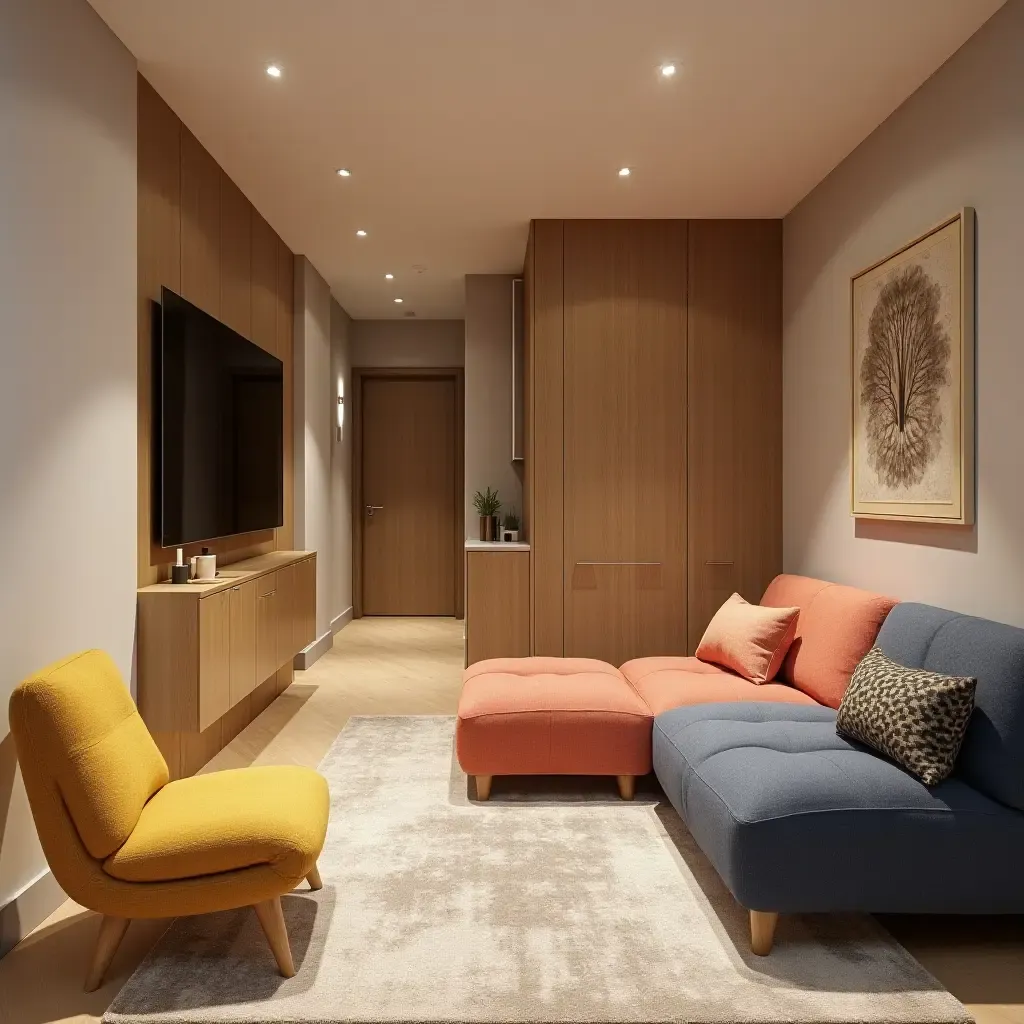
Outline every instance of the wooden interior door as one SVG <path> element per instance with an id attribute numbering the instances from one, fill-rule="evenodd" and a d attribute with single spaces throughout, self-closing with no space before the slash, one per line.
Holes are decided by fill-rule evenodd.
<path id="1" fill-rule="evenodd" d="M 687 529 L 686 296 L 687 226 L 685 221 L 566 221 L 564 229 L 564 655 L 600 658 L 616 665 L 637 656 L 685 654 L 687 613 Z"/>
<path id="2" fill-rule="evenodd" d="M 362 382 L 361 406 L 361 493 L 362 563 L 362 614 L 367 615 L 456 615 L 456 535 L 458 531 L 456 473 L 457 386 L 454 377 L 415 378 L 365 377 Z"/>

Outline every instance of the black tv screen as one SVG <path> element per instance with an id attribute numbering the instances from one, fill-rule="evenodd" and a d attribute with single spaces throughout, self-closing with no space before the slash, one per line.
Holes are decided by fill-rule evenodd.
<path id="1" fill-rule="evenodd" d="M 154 367 L 157 405 L 156 537 L 162 546 L 168 547 L 281 526 L 283 521 L 283 362 L 168 289 L 163 287 Z"/>

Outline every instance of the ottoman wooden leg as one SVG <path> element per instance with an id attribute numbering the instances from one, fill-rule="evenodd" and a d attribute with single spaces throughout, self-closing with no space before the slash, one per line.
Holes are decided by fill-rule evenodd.
<path id="1" fill-rule="evenodd" d="M 779 914 L 772 912 L 750 911 L 751 949 L 754 954 L 760 956 L 766 956 L 772 951 L 775 930 Z"/>
<path id="2" fill-rule="evenodd" d="M 490 795 L 493 777 L 490 775 L 475 775 L 476 796 L 479 801 L 487 801 Z"/>
<path id="3" fill-rule="evenodd" d="M 636 777 L 631 775 L 619 775 L 617 778 L 618 790 L 621 798 L 628 801 L 633 799 L 635 795 L 636 783 Z"/>

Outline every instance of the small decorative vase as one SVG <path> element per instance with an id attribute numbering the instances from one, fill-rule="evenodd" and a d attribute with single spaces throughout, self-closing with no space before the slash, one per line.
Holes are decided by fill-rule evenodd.
<path id="1" fill-rule="evenodd" d="M 510 543 L 518 542 L 519 536 L 519 531 L 517 530 L 505 529 L 503 537 L 504 541 Z"/>
<path id="2" fill-rule="evenodd" d="M 489 539 L 496 542 L 500 541 L 502 535 L 501 528 L 501 524 L 499 516 L 493 516 L 491 519 L 491 531 Z"/>
<path id="3" fill-rule="evenodd" d="M 479 516 L 479 526 L 480 540 L 484 542 L 493 541 L 494 537 L 493 529 L 494 521 L 493 517 L 487 516 Z"/>

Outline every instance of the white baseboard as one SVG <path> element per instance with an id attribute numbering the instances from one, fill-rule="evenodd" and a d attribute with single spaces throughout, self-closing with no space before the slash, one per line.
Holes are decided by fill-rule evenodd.
<path id="1" fill-rule="evenodd" d="M 0 959 L 4 956 L 60 906 L 68 898 L 47 868 L 0 909 Z"/>
<path id="2" fill-rule="evenodd" d="M 347 609 L 333 619 L 331 623 L 332 632 L 336 634 L 353 620 L 353 607 L 349 606 Z"/>

